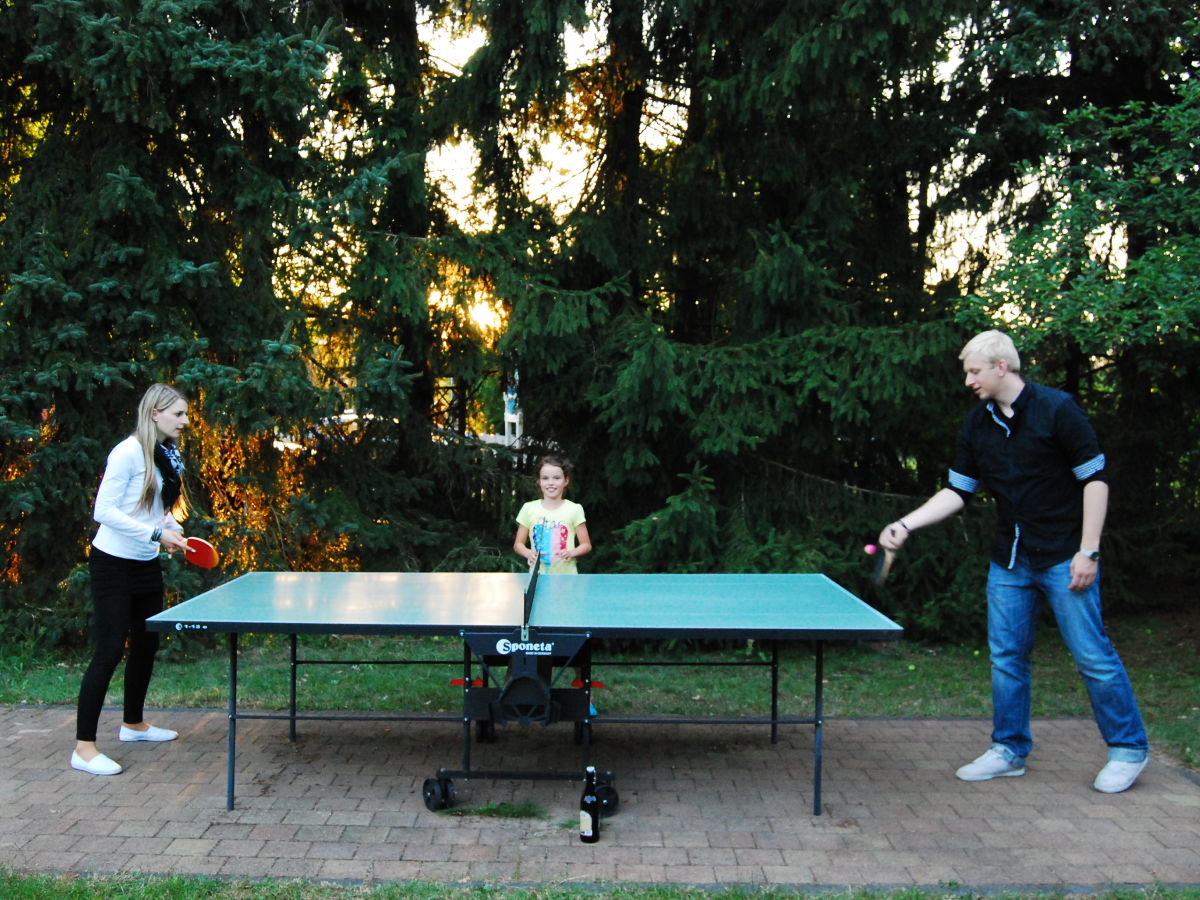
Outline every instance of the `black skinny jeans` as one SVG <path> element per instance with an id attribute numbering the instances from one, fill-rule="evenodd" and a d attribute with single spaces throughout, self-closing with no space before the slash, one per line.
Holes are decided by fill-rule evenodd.
<path id="1" fill-rule="evenodd" d="M 77 720 L 77 741 L 96 741 L 99 718 L 111 678 L 128 645 L 124 684 L 124 722 L 132 725 L 143 722 L 143 707 L 159 643 L 159 633 L 145 630 L 145 619 L 163 610 L 163 578 L 159 560 L 139 561 L 113 557 L 92 546 L 89 563 L 94 616 L 95 652 L 83 678 L 79 696 Z"/>

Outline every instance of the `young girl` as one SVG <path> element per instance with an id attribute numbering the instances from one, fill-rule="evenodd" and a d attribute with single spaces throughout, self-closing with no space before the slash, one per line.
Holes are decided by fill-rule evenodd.
<path id="1" fill-rule="evenodd" d="M 573 466 L 568 460 L 555 456 L 548 456 L 540 460 L 538 482 L 542 495 L 542 499 L 524 503 L 516 519 L 518 526 L 514 541 L 514 551 L 528 561 L 531 567 L 540 555 L 540 573 L 562 573 L 577 574 L 576 558 L 589 552 L 592 548 L 582 506 L 565 498 L 564 493 L 571 480 Z"/>
<path id="2" fill-rule="evenodd" d="M 178 734 L 143 722 L 143 706 L 159 641 L 157 633 L 145 630 L 145 620 L 163 609 L 163 581 L 159 558 L 160 550 L 186 552 L 186 546 L 176 514 L 181 518 L 187 504 L 182 482 L 183 465 L 176 444 L 187 423 L 188 401 L 173 387 L 156 383 L 147 390 L 138 407 L 136 431 L 111 450 L 95 502 L 94 519 L 100 524 L 90 550 L 89 565 L 95 620 L 95 652 L 81 684 L 77 717 L 77 740 L 70 767 L 95 775 L 116 775 L 123 768 L 96 748 L 98 720 L 111 678 L 129 643 L 124 682 L 124 719 L 117 736 L 122 741 L 170 741 Z"/>

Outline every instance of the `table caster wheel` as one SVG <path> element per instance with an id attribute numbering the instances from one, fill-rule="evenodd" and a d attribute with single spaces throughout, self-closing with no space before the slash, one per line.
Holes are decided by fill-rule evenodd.
<path id="1" fill-rule="evenodd" d="M 614 815 L 618 811 L 619 805 L 619 795 L 617 790 L 611 783 L 605 784 L 597 784 L 596 794 L 601 806 L 601 815 L 606 816 Z"/>
<path id="2" fill-rule="evenodd" d="M 426 808 L 435 812 L 449 807 L 453 802 L 455 795 L 453 783 L 450 779 L 442 778 L 429 778 L 423 782 L 423 797 Z"/>

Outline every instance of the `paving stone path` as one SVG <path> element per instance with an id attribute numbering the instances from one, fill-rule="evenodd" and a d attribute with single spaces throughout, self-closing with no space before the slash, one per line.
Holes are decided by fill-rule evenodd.
<path id="1" fill-rule="evenodd" d="M 127 768 L 118 777 L 94 777 L 68 769 L 75 710 L 57 707 L 0 707 L 0 865 L 23 871 L 98 873 L 130 872 L 311 879 L 372 884 L 395 880 L 521 884 L 671 883 L 703 886 L 907 887 L 1088 892 L 1129 885 L 1200 886 L 1200 778 L 1157 754 L 1135 787 L 1122 795 L 1101 795 L 1089 786 L 1105 755 L 1091 720 L 1049 719 L 1034 723 L 1038 746 L 1024 776 L 968 785 L 953 778 L 953 770 L 986 749 L 990 723 L 980 719 L 833 719 L 825 727 L 823 816 L 811 816 L 812 728 L 791 725 L 773 745 L 764 727 L 598 725 L 593 759 L 616 773 L 621 810 L 605 821 L 600 843 L 584 844 L 577 839 L 578 784 L 553 781 L 457 781 L 456 810 L 529 799 L 544 811 L 539 819 L 501 819 L 426 810 L 421 783 L 441 766 L 460 766 L 460 729 L 440 723 L 301 722 L 298 742 L 289 742 L 284 722 L 240 721 L 236 809 L 225 810 L 226 716 L 217 710 L 155 710 L 147 719 L 181 731 L 180 740 L 162 745 L 116 743 L 119 710 L 104 711 L 100 746 Z M 476 767 L 572 769 L 579 761 L 570 726 L 500 729 L 498 742 L 473 748 Z"/>

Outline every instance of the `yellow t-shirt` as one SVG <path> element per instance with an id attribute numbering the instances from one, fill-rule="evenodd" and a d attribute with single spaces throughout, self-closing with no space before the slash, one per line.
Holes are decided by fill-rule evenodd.
<path id="1" fill-rule="evenodd" d="M 551 565 L 554 554 L 563 550 L 573 549 L 576 545 L 576 528 L 586 521 L 584 508 L 579 504 L 565 498 L 560 506 L 552 510 L 545 509 L 541 500 L 530 501 L 523 505 L 516 518 L 517 524 L 527 527 L 530 537 L 530 546 L 541 553 L 540 572 L 554 574 L 567 573 L 576 575 L 578 571 L 575 558 L 556 561 Z"/>

